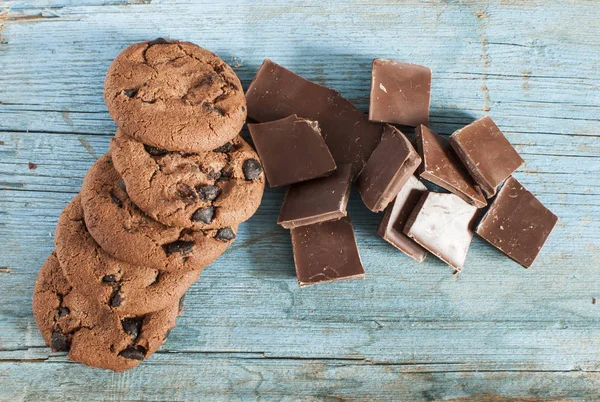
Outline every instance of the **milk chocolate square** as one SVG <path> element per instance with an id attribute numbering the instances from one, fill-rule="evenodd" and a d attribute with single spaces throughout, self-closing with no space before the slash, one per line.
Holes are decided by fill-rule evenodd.
<path id="1" fill-rule="evenodd" d="M 477 234 L 511 258 L 526 268 L 531 267 L 558 220 L 557 216 L 550 211 L 531 193 L 527 190 L 515 179 L 511 176 L 506 181 L 476 229 Z"/>
<path id="2" fill-rule="evenodd" d="M 348 216 L 338 220 L 325 222 L 291 229 L 291 233 L 295 265 L 299 284 L 303 286 L 346 279 L 363 278 L 365 273 L 359 254 L 351 222 Z"/>
<path id="3" fill-rule="evenodd" d="M 390 125 L 385 126 L 381 141 L 370 157 L 356 181 L 357 188 L 365 205 L 373 212 L 379 212 L 385 209 L 394 198 L 400 189 L 409 179 L 421 163 L 421 158 L 410 142 L 401 131 Z"/>
<path id="4" fill-rule="evenodd" d="M 485 116 L 465 127 L 454 132 L 450 138 L 450 144 L 477 183 L 489 198 L 495 195 L 499 184 L 508 178 L 524 161 L 501 131 L 489 116 Z"/>
<path id="5" fill-rule="evenodd" d="M 288 229 L 341 218 L 347 215 L 346 208 L 348 202 L 351 183 L 351 165 L 340 165 L 334 173 L 329 176 L 308 181 L 290 186 L 285 196 L 277 224 Z"/>
<path id="6" fill-rule="evenodd" d="M 249 118 L 259 122 L 266 122 L 284 118 L 294 113 L 303 118 L 318 121 L 324 139 L 337 165 L 352 164 L 352 176 L 354 180 L 379 142 L 383 128 L 381 124 L 370 122 L 367 116 L 337 92 L 333 90 L 309 81 L 273 62 L 266 59 L 261 66 L 246 93 Z"/>
<path id="7" fill-rule="evenodd" d="M 454 154 L 447 140 L 433 131 L 422 125 L 416 129 L 416 138 L 417 148 L 423 160 L 423 163 L 420 169 L 420 177 L 430 182 L 455 194 L 464 200 L 479 208 L 486 206 L 487 202 L 481 190 L 475 183 L 462 164 Z"/>
<path id="8" fill-rule="evenodd" d="M 427 252 L 420 245 L 403 233 L 403 229 L 408 218 L 420 199 L 427 189 L 416 177 L 411 176 L 398 193 L 394 200 L 386 209 L 383 217 L 377 231 L 378 235 L 398 249 L 417 261 L 421 262 L 425 259 Z"/>
<path id="9" fill-rule="evenodd" d="M 275 121 L 259 124 L 249 124 L 248 127 L 255 146 L 262 162 L 266 177 L 270 187 L 284 186 L 328 175 L 336 169 L 336 165 L 322 136 L 317 122 L 291 115 L 291 116 Z"/>
<path id="10" fill-rule="evenodd" d="M 410 216 L 404 228 L 404 233 L 432 253 L 458 271 L 462 270 L 473 235 L 473 222 L 478 208 L 467 203 L 454 194 L 430 192 L 425 192 Z"/>
<path id="11" fill-rule="evenodd" d="M 416 127 L 421 124 L 428 125 L 430 103 L 431 71 L 428 67 L 412 64 L 383 59 L 374 59 L 372 65 L 372 74 L 369 115 L 370 121 L 384 122 Z"/>

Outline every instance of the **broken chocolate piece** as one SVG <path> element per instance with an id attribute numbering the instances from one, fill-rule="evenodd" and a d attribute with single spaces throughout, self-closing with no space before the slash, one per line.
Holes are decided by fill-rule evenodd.
<path id="1" fill-rule="evenodd" d="M 547 209 L 538 199 L 511 176 L 507 179 L 485 215 L 477 227 L 476 233 L 525 268 L 531 267 L 558 220 L 557 216 Z"/>
<path id="2" fill-rule="evenodd" d="M 425 192 L 409 217 L 403 232 L 433 254 L 457 270 L 461 272 L 473 235 L 472 225 L 478 208 L 467 203 L 460 198 L 453 194 L 430 192 Z"/>
<path id="3" fill-rule="evenodd" d="M 420 170 L 420 177 L 459 196 L 464 200 L 479 208 L 486 206 L 487 202 L 481 190 L 475 183 L 459 160 L 454 154 L 447 140 L 433 131 L 422 125 L 416 128 L 416 138 L 417 148 L 423 160 L 423 164 Z"/>
<path id="4" fill-rule="evenodd" d="M 403 229 L 408 218 L 420 199 L 427 189 L 416 177 L 411 176 L 399 192 L 394 200 L 386 209 L 383 217 L 377 231 L 378 235 L 392 245 L 412 258 L 419 262 L 423 262 L 427 254 L 426 250 L 413 240 L 403 233 Z"/>
<path id="5" fill-rule="evenodd" d="M 429 67 L 383 59 L 374 59 L 372 65 L 372 73 L 369 114 L 369 119 L 373 121 L 391 123 L 415 127 L 421 124 L 428 125 L 431 81 L 432 73 Z"/>
<path id="6" fill-rule="evenodd" d="M 362 278 L 365 273 L 358 251 L 353 229 L 349 218 L 345 217 L 335 221 L 325 222 L 291 229 L 291 234 L 295 264 L 299 285 L 303 286 L 345 279 Z"/>
<path id="7" fill-rule="evenodd" d="M 358 177 L 356 182 L 358 190 L 365 205 L 373 212 L 379 212 L 385 209 L 412 175 L 421 163 L 421 159 L 409 141 L 400 130 L 390 125 L 385 125 L 381 141 L 368 160 L 366 165 Z"/>
<path id="8" fill-rule="evenodd" d="M 471 175 L 484 192 L 488 198 L 495 195 L 499 184 L 506 180 L 514 171 L 522 165 L 524 161 L 501 131 L 489 116 L 485 116 L 465 127 L 456 131 L 451 135 L 449 140 L 452 147 L 464 164 Z"/>
<path id="9" fill-rule="evenodd" d="M 261 123 L 280 119 L 296 114 L 302 118 L 318 121 L 322 135 L 337 165 L 352 164 L 352 174 L 353 180 L 362 169 L 367 159 L 380 141 L 383 126 L 369 121 L 367 116 L 337 92 L 309 81 L 267 59 L 266 59 L 258 71 L 246 94 L 249 117 Z"/>
<path id="10" fill-rule="evenodd" d="M 249 124 L 248 127 L 258 153 L 263 163 L 268 182 L 271 187 L 284 186 L 326 176 L 336 169 L 336 165 L 322 136 L 317 122 L 305 119 L 293 115 L 282 119 L 260 124 Z"/>
<path id="11" fill-rule="evenodd" d="M 340 165 L 334 173 L 327 177 L 312 180 L 290 186 L 285 196 L 277 223 L 286 229 L 339 219 L 347 215 L 346 208 L 348 201 L 351 183 L 351 165 Z"/>

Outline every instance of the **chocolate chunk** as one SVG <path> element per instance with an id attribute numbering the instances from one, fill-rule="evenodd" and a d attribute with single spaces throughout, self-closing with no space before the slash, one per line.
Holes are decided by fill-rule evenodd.
<path id="1" fill-rule="evenodd" d="M 70 347 L 70 342 L 66 335 L 58 331 L 53 331 L 51 338 L 51 343 L 50 347 L 53 352 L 64 352 L 69 351 Z"/>
<path id="2" fill-rule="evenodd" d="M 184 255 L 189 254 L 193 249 L 194 245 L 194 241 L 185 241 L 179 240 L 162 246 L 165 253 L 168 256 L 174 253 L 178 253 Z"/>
<path id="3" fill-rule="evenodd" d="M 219 108 L 215 106 L 212 103 L 206 102 L 205 101 L 204 106 L 205 108 L 221 117 L 225 116 L 225 113 Z"/>
<path id="4" fill-rule="evenodd" d="M 462 164 L 454 154 L 447 140 L 426 127 L 422 125 L 416 128 L 416 138 L 417 148 L 423 160 L 423 164 L 420 170 L 420 177 L 455 194 L 464 200 L 479 208 L 486 206 L 487 202 L 481 190 L 475 183 Z"/>
<path id="5" fill-rule="evenodd" d="M 353 180 L 362 169 L 366 161 L 379 142 L 382 134 L 382 128 L 380 124 L 370 122 L 365 114 L 334 90 L 315 84 L 280 66 L 266 59 L 261 66 L 246 93 L 249 117 L 260 123 L 282 119 L 294 114 L 313 121 L 318 121 L 322 135 L 337 165 L 352 164 L 352 174 Z"/>
<path id="6" fill-rule="evenodd" d="M 531 267 L 558 220 L 557 216 L 550 211 L 532 194 L 511 176 L 506 181 L 476 229 L 477 234 L 511 258 L 526 268 Z"/>
<path id="7" fill-rule="evenodd" d="M 216 239 L 224 241 L 229 241 L 235 239 L 236 235 L 231 227 L 226 227 L 218 230 L 216 235 L 215 236 Z"/>
<path id="8" fill-rule="evenodd" d="M 116 282 L 116 279 L 114 274 L 111 274 L 103 276 L 102 281 L 104 283 L 112 283 Z"/>
<path id="9" fill-rule="evenodd" d="M 230 142 L 227 142 L 227 143 L 213 150 L 213 152 L 222 153 L 229 153 L 235 150 L 235 146 Z"/>
<path id="10" fill-rule="evenodd" d="M 233 170 L 229 167 L 225 167 L 219 172 L 217 180 L 220 181 L 226 181 L 230 180 L 233 176 Z"/>
<path id="11" fill-rule="evenodd" d="M 145 348 L 143 346 L 139 345 L 133 345 L 135 346 L 130 346 L 119 353 L 119 356 L 123 357 L 127 359 L 138 360 L 143 361 L 147 352 Z"/>
<path id="12" fill-rule="evenodd" d="M 176 188 L 176 192 L 177 196 L 183 200 L 188 203 L 192 203 L 197 199 L 198 195 L 197 195 L 195 190 L 189 185 L 185 183 L 177 183 Z"/>
<path id="13" fill-rule="evenodd" d="M 213 185 L 205 185 L 203 186 L 198 186 L 197 185 L 196 190 L 201 201 L 214 201 L 220 195 L 221 191 L 222 190 L 218 187 Z"/>
<path id="14" fill-rule="evenodd" d="M 210 180 L 214 180 L 216 181 L 220 179 L 222 174 L 221 171 L 214 171 L 211 168 L 207 174 L 207 178 Z"/>
<path id="15" fill-rule="evenodd" d="M 116 286 L 111 297 L 109 303 L 111 307 L 118 307 L 122 304 L 123 300 L 123 298 L 120 293 L 120 288 Z"/>
<path id="16" fill-rule="evenodd" d="M 251 181 L 259 178 L 261 173 L 264 171 L 259 161 L 253 158 L 251 158 L 244 161 L 242 168 L 244 175 L 246 180 Z"/>
<path id="17" fill-rule="evenodd" d="M 290 229 L 295 227 L 304 226 L 316 223 L 339 219 L 347 215 L 346 210 L 351 184 L 351 165 L 341 165 L 329 176 L 300 183 L 290 186 L 285 196 L 277 223 L 283 227 Z"/>
<path id="18" fill-rule="evenodd" d="M 118 208 L 123 208 L 123 205 L 121 201 L 114 193 L 110 192 L 111 199 L 114 204 L 118 206 Z"/>
<path id="19" fill-rule="evenodd" d="M 58 318 L 61 318 L 69 314 L 70 313 L 70 309 L 66 307 L 61 307 L 57 310 L 57 314 Z"/>
<path id="20" fill-rule="evenodd" d="M 471 175 L 489 199 L 496 194 L 497 186 L 508 178 L 524 161 L 490 117 L 485 116 L 452 134 L 449 140 L 452 147 L 464 164 Z"/>
<path id="21" fill-rule="evenodd" d="M 336 221 L 323 222 L 291 229 L 291 234 L 294 258 L 299 285 L 303 286 L 345 279 L 362 278 L 365 273 L 358 251 L 355 237 L 351 222 L 347 216 Z"/>
<path id="22" fill-rule="evenodd" d="M 133 340 L 137 339 L 140 333 L 144 317 L 129 317 L 122 319 L 121 324 L 122 322 L 122 327 L 125 332 L 133 338 Z"/>
<path id="23" fill-rule="evenodd" d="M 38 165 L 34 163 L 30 162 L 28 162 L 28 167 L 30 170 L 34 170 L 37 169 Z"/>
<path id="24" fill-rule="evenodd" d="M 260 124 L 249 124 L 248 127 L 258 153 L 265 167 L 265 172 L 269 185 L 273 187 L 288 185 L 320 177 L 326 176 L 336 169 L 336 164 L 322 136 L 321 131 L 317 122 L 300 118 L 294 114 L 283 119 Z"/>
<path id="25" fill-rule="evenodd" d="M 373 121 L 384 122 L 415 127 L 421 124 L 428 125 L 431 81 L 432 74 L 429 67 L 383 59 L 374 59 L 372 65 L 372 73 L 369 114 L 369 119 Z"/>
<path id="26" fill-rule="evenodd" d="M 358 190 L 365 205 L 373 212 L 379 212 L 385 209 L 412 175 L 421 163 L 421 159 L 409 141 L 400 130 L 387 124 L 383 131 L 382 140 L 371 155 L 356 182 Z"/>
<path id="27" fill-rule="evenodd" d="M 178 310 L 180 314 L 183 311 L 184 307 L 185 293 L 179 300 L 178 305 Z"/>
<path id="28" fill-rule="evenodd" d="M 413 240 L 403 233 L 403 229 L 408 218 L 420 199 L 427 189 L 417 178 L 411 176 L 404 186 L 400 190 L 394 200 L 386 209 L 381 222 L 377 230 L 378 235 L 398 249 L 417 261 L 422 263 L 428 253 Z"/>
<path id="29" fill-rule="evenodd" d="M 197 222 L 202 222 L 207 223 L 207 224 L 211 222 L 215 214 L 215 208 L 211 206 L 201 208 L 197 210 L 192 214 L 191 219 L 192 221 Z"/>
<path id="30" fill-rule="evenodd" d="M 430 192 L 425 192 L 409 217 L 404 228 L 404 233 L 426 249 L 458 271 L 462 270 L 473 235 L 473 222 L 477 212 L 477 208 L 467 203 L 454 194 Z"/>
<path id="31" fill-rule="evenodd" d="M 153 156 L 163 156 L 169 153 L 169 151 L 167 150 L 155 147 L 145 144 L 144 143 L 144 148 L 146 152 Z"/>
<path id="32" fill-rule="evenodd" d="M 172 42 L 161 37 L 160 37 L 156 39 L 148 42 L 147 46 L 148 48 L 155 45 L 162 44 L 171 44 Z"/>
<path id="33" fill-rule="evenodd" d="M 132 88 L 134 89 L 127 89 L 123 91 L 124 95 L 130 98 L 132 98 L 136 96 L 138 92 L 138 89 L 136 88 Z"/>

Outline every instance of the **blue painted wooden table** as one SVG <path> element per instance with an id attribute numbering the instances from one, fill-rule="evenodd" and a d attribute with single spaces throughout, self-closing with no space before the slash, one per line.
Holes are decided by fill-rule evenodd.
<path id="1" fill-rule="evenodd" d="M 83 400 L 303 399 L 322 398 L 392 400 L 498 400 L 503 397 L 549 400 L 600 400 L 600 271 L 600 12 L 596 1 L 367 0 L 312 2 L 277 0 L 264 1 L 38 0 L 0 2 L 0 304 L 0 400 L 78 399 Z M 188 292 L 185 311 L 167 344 L 144 364 L 121 375 L 69 362 L 63 354 L 49 352 L 37 330 L 31 312 L 32 289 L 39 267 L 53 248 L 53 232 L 60 211 L 79 190 L 85 172 L 106 149 L 115 129 L 102 100 L 103 76 L 112 59 L 128 44 L 161 36 L 189 40 L 215 51 L 235 68 L 246 87 L 265 56 L 311 79 L 336 89 L 367 111 L 371 58 L 384 57 L 428 65 L 433 69 L 431 126 L 446 135 L 488 112 L 505 132 L 527 162 L 515 176 L 561 218 L 535 266 L 526 271 L 476 237 L 461 276 L 454 277 L 450 268 L 431 256 L 420 266 L 375 236 L 379 216 L 369 213 L 354 193 L 349 206 L 367 273 L 366 279 L 300 289 L 295 278 L 289 234 L 275 224 L 283 192 L 268 190 L 257 214 L 241 228 L 237 241 Z"/>

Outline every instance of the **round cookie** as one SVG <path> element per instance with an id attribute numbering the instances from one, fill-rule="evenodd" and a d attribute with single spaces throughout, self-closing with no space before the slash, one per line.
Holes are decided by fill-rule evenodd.
<path id="1" fill-rule="evenodd" d="M 199 270 L 211 263 L 223 253 L 235 238 L 236 226 L 200 231 L 194 231 L 184 228 L 166 226 L 152 219 L 136 207 L 128 197 L 118 174 L 115 170 L 109 155 L 103 155 L 90 169 L 84 179 L 81 192 L 81 202 L 88 231 L 101 248 L 115 258 L 136 265 L 163 270 L 169 272 Z"/>
<path id="2" fill-rule="evenodd" d="M 134 265 L 115 259 L 102 250 L 89 233 L 85 224 L 79 195 L 77 195 L 63 211 L 59 219 L 55 235 L 56 253 L 66 279 L 78 292 L 119 314 L 144 314 L 166 308 L 176 303 L 185 293 L 188 288 L 199 278 L 201 270 L 185 272 L 165 272 L 161 270 Z"/>
<path id="3" fill-rule="evenodd" d="M 34 288 L 33 311 L 36 323 L 46 342 L 54 352 L 68 351 L 68 357 L 72 360 L 92 366 L 118 371 L 122 371 L 135 367 L 152 354 L 164 343 L 170 331 L 174 327 L 179 311 L 177 302 L 165 309 L 144 315 L 131 316 L 118 314 L 106 307 L 92 302 L 71 287 L 62 272 L 56 254 L 52 253 L 45 262 L 39 274 Z"/>
<path id="4" fill-rule="evenodd" d="M 256 212 L 262 199 L 265 183 L 263 170 L 256 152 L 239 136 L 213 151 L 202 153 L 184 153 L 159 149 L 145 145 L 125 135 L 119 130 L 111 141 L 110 152 L 115 168 L 122 178 L 126 186 L 127 193 L 133 202 L 149 216 L 166 225 L 191 228 L 195 230 L 224 227 L 234 225 L 247 220 Z"/>
<path id="5" fill-rule="evenodd" d="M 161 39 L 132 45 L 121 52 L 109 67 L 105 81 L 104 98 L 110 114 L 117 124 L 129 135 L 146 144 L 165 149 L 192 152 L 209 151 L 236 137 L 246 120 L 246 100 L 240 80 L 230 66 L 213 53 L 189 42 L 169 41 Z"/>

